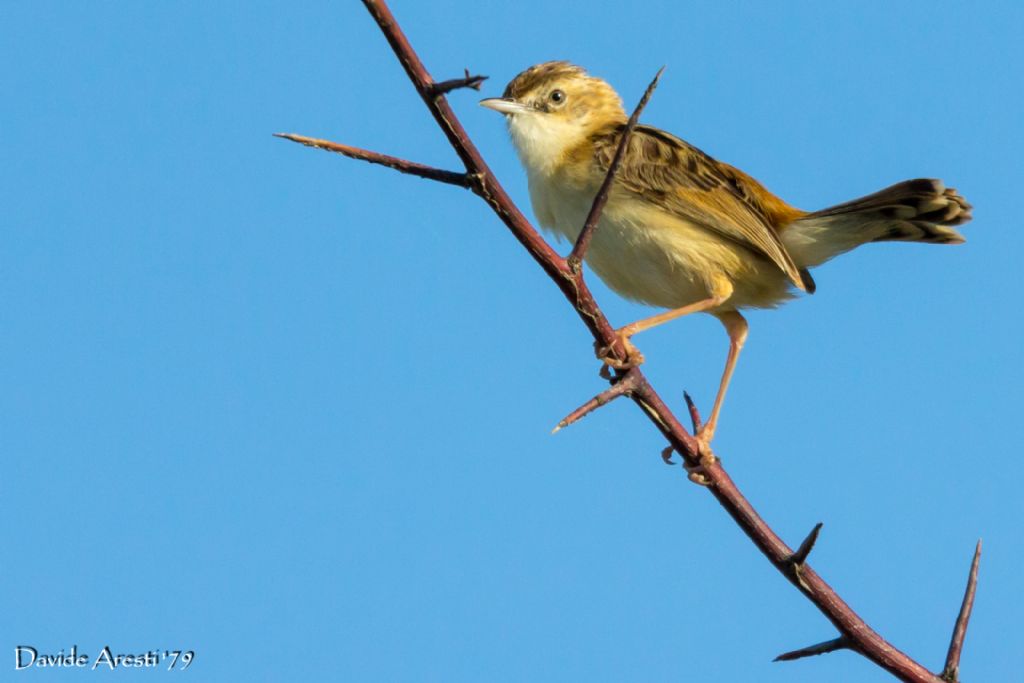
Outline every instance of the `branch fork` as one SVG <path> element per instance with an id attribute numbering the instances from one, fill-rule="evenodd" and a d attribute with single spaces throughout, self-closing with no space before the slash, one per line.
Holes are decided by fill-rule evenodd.
<path id="1" fill-rule="evenodd" d="M 711 455 L 702 457 L 696 440 L 677 419 L 637 366 L 608 377 L 614 384 L 563 419 L 556 431 L 623 395 L 632 399 L 670 443 L 662 458 L 669 463 L 672 451 L 680 454 L 692 480 L 696 475 L 763 555 L 841 632 L 835 639 L 780 655 L 776 661 L 788 661 L 845 649 L 857 652 L 899 679 L 916 683 L 958 683 L 960 656 L 976 590 L 980 545 L 979 541 L 942 674 L 935 674 L 887 642 L 857 615 L 824 580 L 805 563 L 822 525 L 817 525 L 795 552 L 789 549 L 741 493 L 718 460 Z M 404 173 L 470 189 L 485 201 L 562 292 L 590 332 L 599 348 L 606 347 L 621 360 L 628 360 L 616 332 L 598 306 L 583 277 L 582 264 L 630 136 L 661 75 L 660 70 L 632 114 L 586 222 L 568 258 L 562 258 L 536 231 L 500 185 L 443 96 L 457 88 L 479 88 L 484 76 L 471 76 L 467 69 L 463 78 L 434 82 L 383 0 L 362 0 L 463 165 L 466 172 L 449 171 L 358 148 L 294 134 L 277 134 L 281 138 L 398 170 Z M 695 434 L 700 429 L 700 415 L 688 394 L 686 400 Z"/>

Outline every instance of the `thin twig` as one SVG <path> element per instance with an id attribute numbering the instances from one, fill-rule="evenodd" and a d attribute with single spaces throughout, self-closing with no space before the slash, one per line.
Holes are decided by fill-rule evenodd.
<path id="1" fill-rule="evenodd" d="M 467 174 L 438 169 L 400 158 L 325 140 L 295 134 L 275 133 L 274 136 L 309 146 L 341 154 L 348 157 L 388 167 L 404 173 L 466 188 L 473 187 Z"/>
<path id="2" fill-rule="evenodd" d="M 650 83 L 628 121 L 623 131 L 614 155 L 598 192 L 594 199 L 589 213 L 582 229 L 567 260 L 570 268 L 573 272 L 579 272 L 581 264 L 607 201 L 612 183 L 625 155 L 629 140 L 637 124 L 639 117 L 657 86 L 665 67 L 659 70 Z"/>
<path id="3" fill-rule="evenodd" d="M 851 646 L 850 641 L 844 636 L 796 650 L 784 653 L 776 657 L 773 661 L 791 661 L 807 657 L 820 655 L 844 649 L 849 649 Z"/>
<path id="4" fill-rule="evenodd" d="M 843 635 L 832 644 L 855 650 L 901 680 L 919 683 L 943 683 L 941 679 L 889 643 L 867 625 L 813 569 L 805 565 L 797 577 L 789 562 L 794 553 L 758 514 L 736 486 L 717 458 L 700 459 L 696 441 L 686 430 L 640 371 L 636 369 L 638 387 L 629 394 L 689 467 L 700 466 L 700 474 L 708 489 L 754 544 L 790 582 L 802 588 L 803 593 Z M 575 270 L 548 245 L 512 201 L 488 167 L 444 97 L 433 97 L 433 81 L 383 0 L 363 0 L 435 120 L 464 164 L 474 192 L 482 197 L 564 294 L 601 348 L 612 347 L 618 340 L 615 330 L 599 308 L 583 278 L 581 269 Z"/>
<path id="5" fill-rule="evenodd" d="M 959 679 L 959 663 L 969 621 L 973 607 L 976 592 L 978 571 L 982 546 L 980 538 L 976 546 L 960 611 L 956 620 L 943 672 L 941 677 L 951 683 L 956 683 Z"/>
<path id="6" fill-rule="evenodd" d="M 468 69 L 464 69 L 465 75 L 463 78 L 457 78 L 435 83 L 431 87 L 434 96 L 444 95 L 453 90 L 463 88 L 470 88 L 479 91 L 483 82 L 489 76 L 479 75 L 475 75 L 471 76 Z"/>
<path id="7" fill-rule="evenodd" d="M 619 397 L 631 393 L 638 385 L 639 373 L 633 367 L 609 388 L 592 398 L 561 420 L 552 431 L 553 434 L 576 422 L 595 410 Z"/>

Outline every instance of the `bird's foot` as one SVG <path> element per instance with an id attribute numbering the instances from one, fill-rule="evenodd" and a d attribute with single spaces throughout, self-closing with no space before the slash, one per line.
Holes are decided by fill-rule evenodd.
<path id="1" fill-rule="evenodd" d="M 698 444 L 698 450 L 702 463 L 706 460 L 714 461 L 716 457 L 711 447 L 711 442 L 714 436 L 714 426 L 704 425 L 697 431 L 695 436 Z"/>
<path id="2" fill-rule="evenodd" d="M 705 472 L 703 465 L 691 465 L 684 462 L 684 467 L 687 473 L 688 479 L 695 484 L 706 487 L 711 485 L 711 481 Z"/>
<path id="3" fill-rule="evenodd" d="M 703 486 L 707 486 L 711 485 L 711 481 L 707 473 L 707 468 L 718 460 L 710 446 L 710 440 L 713 435 L 713 430 L 709 433 L 703 428 L 696 434 L 696 439 L 698 446 L 698 453 L 699 461 L 695 464 L 689 464 L 684 459 L 684 467 L 688 474 L 690 481 Z"/>
<path id="4" fill-rule="evenodd" d="M 621 371 L 625 371 L 641 365 L 645 360 L 643 355 L 631 341 L 629 334 L 622 330 L 617 330 L 616 334 L 620 345 L 625 352 L 626 358 L 622 360 L 612 353 L 612 346 L 600 346 L 595 342 L 595 353 L 598 359 L 602 361 L 606 367 Z"/>

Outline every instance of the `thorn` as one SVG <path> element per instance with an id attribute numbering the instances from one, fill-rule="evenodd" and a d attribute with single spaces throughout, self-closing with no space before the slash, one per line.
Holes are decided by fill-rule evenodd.
<path id="1" fill-rule="evenodd" d="M 850 649 L 850 641 L 844 636 L 841 637 L 796 650 L 784 653 L 776 657 L 773 661 L 791 661 L 807 657 L 821 655 L 843 649 Z"/>
<path id="2" fill-rule="evenodd" d="M 968 580 L 960 611 L 956 620 L 947 655 L 945 666 L 941 677 L 951 683 L 956 683 L 959 679 L 959 663 L 968 624 L 973 607 L 977 584 L 977 578 L 982 546 L 982 542 L 979 538 L 969 572 Z"/>
<path id="3" fill-rule="evenodd" d="M 688 393 L 684 391 L 684 397 L 691 419 L 693 433 L 698 435 L 703 425 L 699 411 L 691 397 Z"/>
<path id="4" fill-rule="evenodd" d="M 295 142 L 306 146 L 340 154 L 344 156 L 388 167 L 400 172 L 448 184 L 456 185 L 465 188 L 472 188 L 472 180 L 466 172 L 456 172 L 435 168 L 397 157 L 334 142 L 290 133 L 274 133 L 273 136 Z"/>
<path id="5" fill-rule="evenodd" d="M 453 90 L 463 88 L 470 88 L 479 91 L 483 82 L 489 76 L 479 75 L 475 75 L 471 76 L 468 69 L 464 69 L 464 77 L 431 84 L 430 88 L 430 92 L 434 97 L 444 95 Z"/>
<path id="6" fill-rule="evenodd" d="M 616 399 L 633 391 L 637 384 L 637 372 L 627 372 L 614 384 L 573 411 L 560 421 L 551 432 L 553 434 L 574 423 L 600 407 Z"/>
<path id="7" fill-rule="evenodd" d="M 819 522 L 813 528 L 795 552 L 788 558 L 787 563 L 795 567 L 799 567 L 805 564 L 806 560 L 814 546 L 818 538 L 820 532 L 823 526 L 823 522 Z"/>

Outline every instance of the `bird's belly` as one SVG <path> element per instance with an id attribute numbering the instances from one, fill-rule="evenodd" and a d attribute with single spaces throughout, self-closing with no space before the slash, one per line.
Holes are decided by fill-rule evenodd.
<path id="1" fill-rule="evenodd" d="M 700 226 L 637 201 L 622 199 L 608 202 L 586 255 L 586 262 L 610 288 L 626 298 L 659 307 L 676 308 L 712 297 L 716 280 L 725 276 L 733 286 L 734 293 L 723 309 L 774 306 L 789 297 L 787 279 L 781 270 L 742 247 Z M 575 196 L 560 195 L 559 201 L 547 201 L 542 208 L 534 195 L 535 210 L 539 217 L 547 218 L 547 227 L 557 234 L 575 242 L 589 211 L 592 197 L 580 193 Z"/>
<path id="2" fill-rule="evenodd" d="M 707 251 L 698 248 L 699 238 L 688 224 L 675 226 L 670 235 L 663 225 L 657 227 L 612 213 L 599 224 L 587 254 L 587 263 L 610 288 L 627 298 L 651 305 L 669 308 L 675 308 L 711 297 L 711 273 L 717 270 L 709 267 Z M 687 240 L 686 235 L 697 239 Z"/>

